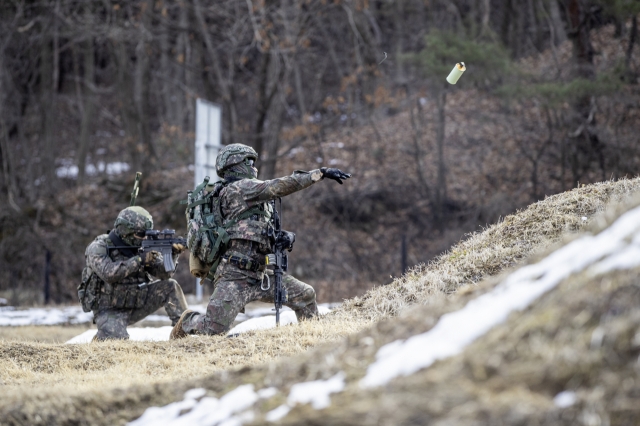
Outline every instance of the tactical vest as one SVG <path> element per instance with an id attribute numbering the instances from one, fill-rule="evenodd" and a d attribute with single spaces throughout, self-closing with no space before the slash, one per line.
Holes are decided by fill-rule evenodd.
<path id="1" fill-rule="evenodd" d="M 262 204 L 252 207 L 237 214 L 224 217 L 224 224 L 231 223 L 233 224 L 226 229 L 230 239 L 248 240 L 265 246 L 269 246 L 268 230 L 270 226 L 270 220 L 272 213 L 270 203 L 262 203 Z M 225 191 L 221 196 L 225 196 L 225 205 L 241 205 L 246 204 L 240 193 L 236 192 Z"/>
<path id="2" fill-rule="evenodd" d="M 116 308 L 121 309 L 141 308 L 145 304 L 148 291 L 148 286 L 144 286 L 140 287 L 139 284 L 149 282 L 149 277 L 142 269 L 136 273 L 129 276 L 117 283 L 111 284 L 104 281 L 95 273 L 89 265 L 86 265 L 82 273 L 82 281 L 78 288 L 78 297 L 84 311 L 89 312 L 95 310 L 100 310 Z M 133 256 L 127 256 L 118 249 L 107 250 L 110 259 L 115 262 L 126 260 Z M 97 238 L 96 242 L 103 244 L 108 247 L 114 245 L 106 233 Z"/>
<path id="3" fill-rule="evenodd" d="M 208 186 L 208 177 L 203 182 L 188 194 L 186 214 L 187 220 L 187 245 L 190 251 L 190 273 L 199 278 L 208 277 L 212 278 L 231 240 L 246 240 L 267 246 L 269 242 L 268 232 L 270 213 L 270 206 L 266 203 L 241 210 L 232 215 L 224 214 L 221 198 L 225 197 L 225 205 L 247 206 L 241 194 L 234 193 L 230 194 L 225 189 L 229 187 L 229 182 L 218 182 Z"/>

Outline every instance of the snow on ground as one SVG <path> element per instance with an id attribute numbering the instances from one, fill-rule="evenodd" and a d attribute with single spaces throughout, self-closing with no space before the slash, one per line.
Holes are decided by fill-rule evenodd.
<path id="1" fill-rule="evenodd" d="M 255 317 L 242 322 L 231 329 L 228 334 L 233 335 L 243 333 L 248 331 L 266 329 L 275 327 L 275 315 L 264 315 L 266 316 Z M 292 310 L 288 309 L 281 312 L 280 319 L 280 324 L 285 325 L 297 323 L 297 319 L 295 314 Z M 327 305 L 318 305 L 318 311 L 320 315 L 324 315 L 331 311 Z M 267 311 L 271 314 L 271 308 Z M 239 321 L 237 317 L 235 321 Z"/>
<path id="2" fill-rule="evenodd" d="M 130 336 L 130 340 L 143 341 L 164 341 L 169 340 L 170 333 L 173 327 L 171 326 L 163 326 L 161 327 L 128 327 L 127 330 Z M 90 329 L 67 341 L 68 344 L 89 343 L 97 333 L 97 329 Z"/>
<path id="3" fill-rule="evenodd" d="M 18 309 L 10 306 L 2 307 L 0 299 L 0 326 L 52 325 L 79 324 L 91 323 L 93 319 L 93 313 L 85 313 L 80 306 L 55 307 L 37 308 Z M 235 320 L 239 323 L 254 318 L 258 318 L 267 315 L 273 315 L 273 307 L 267 307 L 247 308 L 246 313 L 239 313 Z M 149 323 L 160 323 L 171 324 L 167 315 L 152 314 L 137 323 L 143 325 Z M 202 313 L 206 312 L 206 305 L 200 304 L 189 305 L 189 309 Z M 339 303 L 327 303 L 319 305 L 320 310 L 332 308 L 339 305 Z M 294 312 L 287 307 L 283 307 L 282 314 L 289 312 Z M 270 328 L 268 327 L 258 327 L 261 328 Z"/>
<path id="4" fill-rule="evenodd" d="M 168 341 L 172 326 L 165 326 L 163 327 L 128 327 L 127 330 L 130 336 L 130 340 L 145 341 Z M 275 321 L 275 315 L 266 315 L 245 320 L 230 330 L 228 335 L 231 336 L 249 331 L 273 328 L 276 326 Z M 70 344 L 89 343 L 97 332 L 97 329 L 90 329 L 75 337 L 66 342 Z M 297 319 L 294 312 L 287 308 L 287 310 L 281 313 L 280 324 L 283 325 L 297 323 Z M 266 308 L 253 311 L 249 314 L 255 316 L 267 312 L 271 313 L 271 309 Z M 331 311 L 326 305 L 319 305 L 318 310 L 321 316 Z M 203 308 L 200 312 L 204 312 Z"/>
<path id="5" fill-rule="evenodd" d="M 381 347 L 376 354 L 376 361 L 369 366 L 366 375 L 360 382 L 360 387 L 367 388 L 380 386 L 399 376 L 406 376 L 429 366 L 436 361 L 461 353 L 467 345 L 483 335 L 496 325 L 505 321 L 511 312 L 525 309 L 539 297 L 556 286 L 570 275 L 586 271 L 592 275 L 597 275 L 616 269 L 629 269 L 640 265 L 640 206 L 622 215 L 608 228 L 597 235 L 585 235 L 557 250 L 538 263 L 523 267 L 513 273 L 493 290 L 469 302 L 462 309 L 442 316 L 436 325 L 426 333 L 413 336 L 405 341 L 398 340 Z"/>
<path id="6" fill-rule="evenodd" d="M 11 307 L 0 307 L 0 326 L 12 326 L 43 325 L 76 324 L 88 323 L 92 321 L 94 315 L 90 312 L 85 314 L 80 306 L 70 306 L 61 308 L 33 308 L 21 310 Z"/>
<path id="7" fill-rule="evenodd" d="M 259 400 L 272 397 L 276 392 L 274 388 L 265 388 L 255 393 L 253 385 L 248 384 L 240 386 L 224 395 L 220 399 L 204 396 L 207 390 L 200 388 L 191 390 L 185 393 L 184 400 L 161 407 L 152 407 L 147 409 L 140 418 L 127 424 L 131 426 L 153 426 L 161 424 L 168 426 L 205 425 L 213 426 L 218 425 L 232 426 L 241 425 L 252 420 L 254 416 L 252 411 L 246 411 Z"/>
<path id="8" fill-rule="evenodd" d="M 396 377 L 410 375 L 429 366 L 435 361 L 459 354 L 472 342 L 483 335 L 496 325 L 506 320 L 510 313 L 524 309 L 545 293 L 570 276 L 579 273 L 595 276 L 614 270 L 640 267 L 640 206 L 621 216 L 607 229 L 596 235 L 585 235 L 564 246 L 537 263 L 523 267 L 513 273 L 491 291 L 472 300 L 459 310 L 443 315 L 435 326 L 426 333 L 415 335 L 404 341 L 399 340 L 381 347 L 363 379 L 359 381 L 360 388 L 370 388 L 384 385 Z M 184 424 L 197 425 L 240 425 L 254 420 L 254 414 L 250 408 L 259 398 L 250 385 L 243 385 L 228 393 L 219 400 L 212 398 L 215 403 L 204 408 L 203 399 L 199 403 L 185 395 L 185 400 L 161 408 L 155 407 L 149 408 L 142 417 L 129 424 L 137 426 L 146 425 L 142 420 L 169 419 L 172 425 Z M 330 394 L 343 391 L 346 385 L 344 373 L 340 372 L 329 380 L 292 384 L 286 403 L 268 412 L 265 419 L 270 422 L 277 422 L 288 414 L 292 407 L 299 403 L 310 403 L 314 409 L 325 409 L 330 403 Z M 577 398 L 573 391 L 562 391 L 554 397 L 554 404 L 559 407 L 573 406 Z M 213 421 L 191 413 L 204 411 L 213 413 L 220 409 L 225 417 L 221 415 Z M 223 404 L 224 399 L 235 400 L 240 393 L 245 394 L 245 404 L 239 409 L 233 403 Z M 270 388 L 269 393 L 276 394 L 277 390 Z"/>
<path id="9" fill-rule="evenodd" d="M 160 407 L 151 407 L 146 410 L 141 417 L 127 424 L 131 426 L 148 426 L 160 424 L 171 426 L 193 425 L 198 426 L 202 425 L 213 426 L 217 425 L 234 426 L 240 426 L 245 423 L 253 421 L 255 416 L 251 408 L 258 400 L 271 398 L 277 394 L 277 389 L 272 387 L 263 389 L 255 392 L 252 384 L 239 386 L 226 394 L 219 399 L 205 396 L 207 390 L 200 388 L 193 389 L 186 392 L 183 400 Z M 267 414 L 267 421 L 274 422 L 285 416 L 298 403 L 304 404 L 309 403 L 316 409 L 322 409 L 330 405 L 330 394 L 343 391 L 345 384 L 345 374 L 341 372 L 327 380 L 321 380 L 298 383 L 292 386 L 286 403 L 273 410 Z"/>

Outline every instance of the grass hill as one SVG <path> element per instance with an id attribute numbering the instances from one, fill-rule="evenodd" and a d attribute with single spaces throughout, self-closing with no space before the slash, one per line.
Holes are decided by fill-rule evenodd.
<path id="1" fill-rule="evenodd" d="M 201 403 L 219 407 L 204 412 L 245 411 L 243 422 L 261 424 L 273 409 L 292 410 L 280 420 L 285 424 L 412 424 L 431 421 L 435 424 L 593 424 L 590 418 L 613 424 L 627 424 L 640 417 L 637 401 L 640 390 L 637 360 L 640 349 L 640 293 L 636 284 L 635 246 L 637 221 L 619 215 L 626 211 L 633 215 L 635 206 L 621 203 L 640 188 L 640 178 L 587 185 L 540 201 L 463 240 L 430 263 L 419 265 L 389 285 L 372 289 L 363 296 L 351 299 L 326 317 L 295 326 L 249 333 L 235 338 L 210 337 L 171 342 L 111 342 L 74 345 L 0 341 L 0 423 L 6 424 L 122 424 L 141 416 L 146 408 L 183 400 L 185 391 L 204 387 L 205 392 L 182 403 L 186 408 L 164 416 L 164 420 L 197 414 Z M 553 276 L 555 285 L 526 309 L 526 305 L 457 353 L 404 377 L 398 376 L 380 386 L 362 388 L 361 379 L 380 361 L 413 337 L 427 333 L 450 315 L 521 278 L 530 279 L 530 288 Z M 317 381 L 316 396 L 331 388 L 335 392 L 327 409 L 316 409 L 310 404 L 297 404 L 302 384 Z M 218 401 L 214 399 L 242 391 L 253 404 L 229 409 L 231 397 Z M 473 329 L 484 317 L 458 324 L 460 330 Z M 616 263 L 618 269 L 603 266 L 602 258 Z M 274 388 L 257 396 L 246 384 L 256 390 Z M 626 218 L 631 226 L 620 226 L 619 217 Z M 599 269 L 588 268 L 600 261 Z"/>

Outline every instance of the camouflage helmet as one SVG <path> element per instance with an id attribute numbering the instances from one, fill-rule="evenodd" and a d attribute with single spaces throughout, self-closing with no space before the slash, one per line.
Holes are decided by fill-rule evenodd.
<path id="1" fill-rule="evenodd" d="M 119 213 L 113 227 L 121 231 L 123 228 L 127 231 L 126 234 L 131 234 L 138 233 L 143 234 L 145 231 L 153 228 L 153 219 L 149 212 L 143 208 L 138 206 L 131 206 L 133 207 L 128 207 Z"/>
<path id="2" fill-rule="evenodd" d="M 219 153 L 216 159 L 216 171 L 219 177 L 224 178 L 224 172 L 233 166 L 242 163 L 247 158 L 257 161 L 258 155 L 256 151 L 249 146 L 242 144 L 236 143 L 225 146 Z"/>

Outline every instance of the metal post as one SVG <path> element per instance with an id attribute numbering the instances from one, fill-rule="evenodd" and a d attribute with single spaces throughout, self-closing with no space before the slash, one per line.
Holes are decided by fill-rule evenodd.
<path id="1" fill-rule="evenodd" d="M 210 184 L 219 180 L 215 168 L 215 161 L 218 153 L 222 146 L 221 141 L 222 113 L 222 109 L 220 105 L 198 98 L 196 101 L 196 111 L 195 165 L 195 170 L 194 177 L 196 186 L 202 182 L 205 176 L 210 176 Z M 196 279 L 196 300 L 201 301 L 203 297 L 203 287 L 200 283 L 200 279 Z"/>

